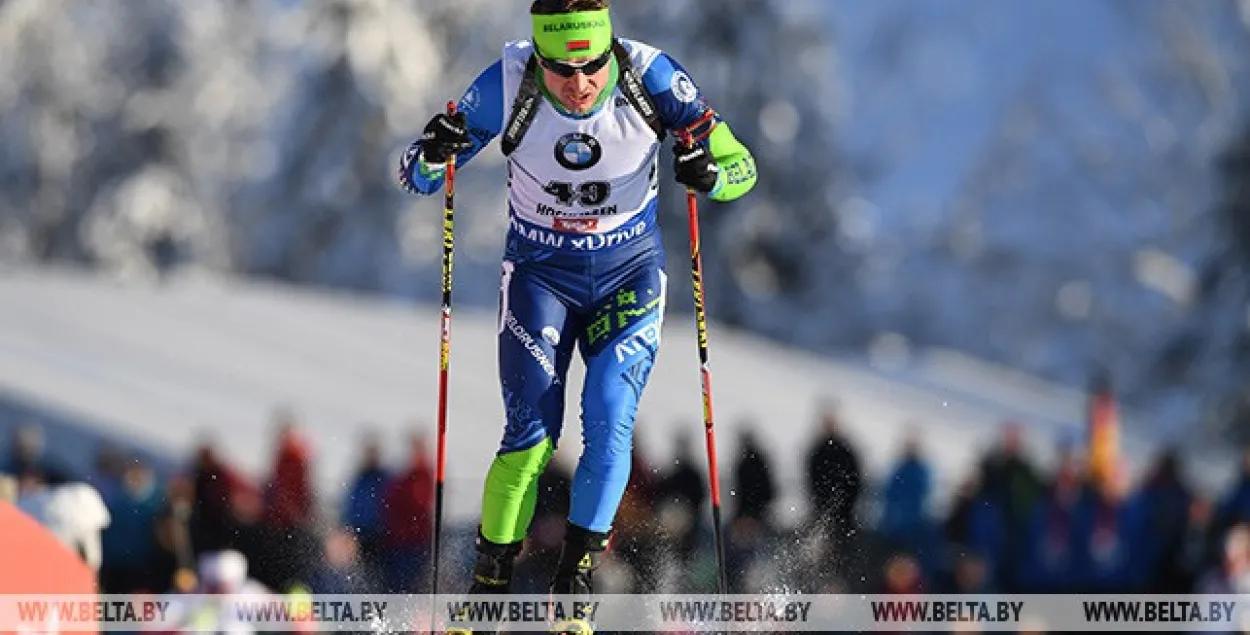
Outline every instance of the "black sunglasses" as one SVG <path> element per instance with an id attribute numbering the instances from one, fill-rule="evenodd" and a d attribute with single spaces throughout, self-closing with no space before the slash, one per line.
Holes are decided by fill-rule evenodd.
<path id="1" fill-rule="evenodd" d="M 608 50 L 598 57 L 580 65 L 571 65 L 538 55 L 539 63 L 546 69 L 563 78 L 571 78 L 579 71 L 588 76 L 596 73 L 609 63 L 612 51 Z"/>

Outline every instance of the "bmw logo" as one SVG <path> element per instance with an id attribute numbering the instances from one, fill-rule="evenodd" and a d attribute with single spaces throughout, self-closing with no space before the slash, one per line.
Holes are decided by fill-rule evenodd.
<path id="1" fill-rule="evenodd" d="M 566 169 L 577 171 L 588 169 L 599 162 L 602 152 L 600 144 L 597 139 L 585 133 L 575 132 L 560 137 L 555 147 L 555 157 L 557 162 Z"/>

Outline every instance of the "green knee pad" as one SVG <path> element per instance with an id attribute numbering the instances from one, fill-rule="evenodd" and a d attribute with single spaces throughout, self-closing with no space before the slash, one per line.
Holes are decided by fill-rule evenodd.
<path id="1" fill-rule="evenodd" d="M 542 474 L 555 451 L 550 439 L 546 438 L 538 444 L 526 450 L 501 454 L 495 458 L 487 474 L 482 501 L 482 518 L 481 533 L 489 541 L 501 544 L 515 543 L 525 538 L 534 515 L 536 506 L 538 477 Z"/>

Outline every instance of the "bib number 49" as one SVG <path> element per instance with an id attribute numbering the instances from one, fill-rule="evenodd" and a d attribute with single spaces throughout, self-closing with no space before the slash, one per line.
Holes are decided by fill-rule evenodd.
<path id="1" fill-rule="evenodd" d="M 603 181 L 591 181 L 575 184 L 567 182 L 551 181 L 543 188 L 545 192 L 553 196 L 561 205 L 569 206 L 575 203 L 588 207 L 598 206 L 608 199 L 611 189 L 610 183 Z"/>

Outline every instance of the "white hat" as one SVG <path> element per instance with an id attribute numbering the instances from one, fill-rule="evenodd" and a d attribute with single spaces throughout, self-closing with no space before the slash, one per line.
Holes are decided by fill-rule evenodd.
<path id="1" fill-rule="evenodd" d="M 86 563 L 97 572 L 102 562 L 102 549 L 100 532 L 110 524 L 111 516 L 99 492 L 87 483 L 75 482 L 35 492 L 19 498 L 18 506 L 37 520 L 72 550 L 81 555 Z"/>
<path id="2" fill-rule="evenodd" d="M 246 582 L 248 574 L 248 563 L 246 557 L 238 551 L 230 549 L 206 553 L 201 556 L 198 564 L 199 576 L 205 586 L 215 587 L 220 590 L 227 593 L 236 591 Z"/>

